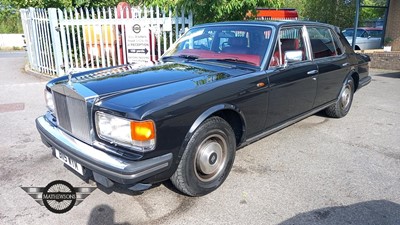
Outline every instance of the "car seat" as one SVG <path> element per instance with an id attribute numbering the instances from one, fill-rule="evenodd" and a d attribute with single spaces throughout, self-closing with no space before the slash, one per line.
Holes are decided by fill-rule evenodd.
<path id="1" fill-rule="evenodd" d="M 247 45 L 247 38 L 245 37 L 232 37 L 228 39 L 228 46 L 223 48 L 222 51 L 222 52 L 227 53 L 233 53 L 244 54 L 248 54 L 250 49 Z"/>

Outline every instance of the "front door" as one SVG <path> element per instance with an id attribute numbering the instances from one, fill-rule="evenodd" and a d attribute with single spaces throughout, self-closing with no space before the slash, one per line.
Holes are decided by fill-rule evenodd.
<path id="1" fill-rule="evenodd" d="M 269 80 L 270 88 L 267 118 L 266 125 L 267 128 L 278 125 L 312 109 L 317 89 L 317 83 L 318 69 L 316 64 L 311 60 L 311 56 L 308 50 L 307 43 L 302 35 L 305 33 L 305 27 L 292 27 L 280 29 L 279 36 L 271 61 L 270 66 Z M 285 62 L 285 55 L 289 51 L 303 54 L 300 60 Z"/>

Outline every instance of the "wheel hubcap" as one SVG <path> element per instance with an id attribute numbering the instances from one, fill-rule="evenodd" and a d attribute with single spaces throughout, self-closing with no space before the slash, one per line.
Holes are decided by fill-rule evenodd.
<path id="1" fill-rule="evenodd" d="M 343 91 L 341 95 L 341 105 L 343 109 L 345 109 L 349 106 L 351 99 L 351 90 L 347 85 L 346 87 Z"/>
<path id="2" fill-rule="evenodd" d="M 216 177 L 222 172 L 224 167 L 225 167 L 227 155 L 227 147 L 225 139 L 220 135 L 216 134 L 210 136 L 203 141 L 200 145 L 197 151 L 195 159 L 195 173 L 198 179 L 202 181 L 210 181 Z"/>

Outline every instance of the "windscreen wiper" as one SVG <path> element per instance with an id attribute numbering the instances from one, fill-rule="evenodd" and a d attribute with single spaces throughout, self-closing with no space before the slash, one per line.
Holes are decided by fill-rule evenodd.
<path id="1" fill-rule="evenodd" d="M 195 60 L 199 58 L 198 56 L 194 55 L 178 55 L 178 57 L 188 59 Z"/>
<path id="2" fill-rule="evenodd" d="M 166 56 L 162 57 L 162 60 L 165 60 L 177 58 L 182 58 L 190 60 L 197 60 L 199 57 L 195 55 L 187 55 L 184 54 L 180 55 Z"/>
<path id="3" fill-rule="evenodd" d="M 256 66 L 258 65 L 254 63 L 249 61 L 237 59 L 238 58 L 202 58 L 200 59 L 196 59 L 196 61 L 204 61 L 211 60 L 227 62 L 232 62 L 243 63 L 252 65 Z"/>

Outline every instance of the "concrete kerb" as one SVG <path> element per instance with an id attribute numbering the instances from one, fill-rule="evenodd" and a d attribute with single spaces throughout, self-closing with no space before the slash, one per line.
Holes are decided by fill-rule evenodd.
<path id="1" fill-rule="evenodd" d="M 46 74 L 35 71 L 31 69 L 29 63 L 26 63 L 24 69 L 24 71 L 30 75 L 34 76 L 41 79 L 45 78 L 48 79 L 53 79 L 57 77 L 55 76 L 53 76 Z"/>

